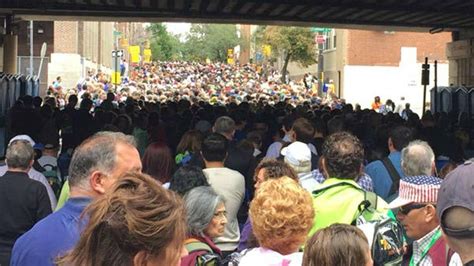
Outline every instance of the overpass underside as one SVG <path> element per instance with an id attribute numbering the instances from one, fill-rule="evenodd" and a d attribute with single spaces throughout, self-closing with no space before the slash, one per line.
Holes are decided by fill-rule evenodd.
<path id="1" fill-rule="evenodd" d="M 373 30 L 390 30 L 429 31 L 433 33 L 447 31 L 453 31 L 453 43 L 448 45 L 447 52 L 455 76 L 453 83 L 457 85 L 474 85 L 474 0 L 0 0 L 0 17 L 4 17 L 6 27 L 3 31 L 4 55 L 4 65 L 15 71 L 14 64 L 16 41 L 13 26 L 17 20 L 57 20 L 134 21 L 156 22 L 165 21 L 253 24 L 270 24 L 343 28 L 355 28 Z"/>
<path id="2" fill-rule="evenodd" d="M 344 28 L 381 26 L 386 28 L 406 27 L 417 30 L 424 28 L 452 30 L 466 28 L 474 28 L 474 1 L 466 0 L 313 0 L 166 0 L 2 0 L 0 4 L 0 15 L 14 15 L 19 18 L 41 20 L 62 19 L 146 21 L 179 21 L 225 23 L 254 24 L 278 24 L 308 26 L 320 25 Z"/>

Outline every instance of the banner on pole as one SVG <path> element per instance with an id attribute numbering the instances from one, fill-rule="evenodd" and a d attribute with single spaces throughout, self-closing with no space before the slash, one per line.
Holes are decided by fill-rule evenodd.
<path id="1" fill-rule="evenodd" d="M 111 80 L 112 84 L 116 84 L 117 85 L 121 84 L 121 77 L 120 72 L 112 72 L 112 75 Z"/>
<path id="2" fill-rule="evenodd" d="M 139 63 L 140 59 L 140 46 L 129 46 L 130 59 L 131 63 Z"/>
<path id="3" fill-rule="evenodd" d="M 144 49 L 143 56 L 144 54 L 144 63 L 149 63 L 151 62 L 151 58 L 152 54 L 151 49 Z"/>

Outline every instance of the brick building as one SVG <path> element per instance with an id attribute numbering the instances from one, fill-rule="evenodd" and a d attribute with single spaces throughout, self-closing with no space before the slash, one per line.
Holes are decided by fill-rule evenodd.
<path id="1" fill-rule="evenodd" d="M 352 30 L 337 29 L 327 33 L 326 43 L 324 45 L 322 65 L 323 71 L 323 78 L 325 82 L 332 80 L 336 86 L 336 93 L 341 97 L 352 103 L 359 103 L 363 107 L 369 107 L 375 96 L 380 96 L 383 102 L 390 98 L 397 104 L 401 97 L 405 97 L 406 101 L 411 103 L 414 110 L 420 112 L 422 108 L 423 86 L 421 86 L 421 65 L 427 56 L 431 65 L 436 59 L 438 63 L 438 85 L 449 85 L 449 67 L 446 55 L 446 44 L 451 41 L 451 33 L 445 33 L 433 34 L 417 32 L 407 32 Z M 434 75 L 433 66 L 431 66 L 430 86 L 433 85 Z"/>
<path id="2" fill-rule="evenodd" d="M 33 21 L 33 74 L 37 75 L 40 62 L 40 56 L 41 48 L 43 43 L 47 43 L 47 48 L 41 75 L 41 95 L 43 95 L 46 88 L 57 76 L 61 76 L 63 80 L 63 85 L 68 88 L 75 86 L 78 80 L 90 70 L 95 71 L 99 69 L 109 73 L 112 65 L 112 58 L 111 53 L 114 48 L 114 22 L 63 21 Z M 26 75 L 30 73 L 30 21 L 22 21 L 18 23 L 18 53 L 17 72 Z"/>
<path id="3" fill-rule="evenodd" d="M 115 27 L 113 22 L 68 21 L 54 21 L 54 52 L 51 56 L 48 72 L 49 80 L 53 80 L 58 76 L 62 77 L 64 87 L 69 88 L 75 87 L 78 80 L 86 75 L 88 71 L 94 71 L 101 70 L 106 73 L 110 73 L 113 61 L 111 54 L 115 47 L 114 31 Z"/>

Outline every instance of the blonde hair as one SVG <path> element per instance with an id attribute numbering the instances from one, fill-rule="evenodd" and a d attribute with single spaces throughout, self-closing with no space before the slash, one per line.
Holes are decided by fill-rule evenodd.
<path id="1" fill-rule="evenodd" d="M 80 239 L 74 249 L 64 257 L 58 260 L 59 265 L 103 266 L 108 265 L 131 265 L 134 257 L 138 252 L 143 251 L 152 258 L 159 258 L 163 261 L 177 263 L 186 233 L 185 212 L 183 201 L 178 195 L 165 189 L 155 180 L 147 175 L 139 173 L 127 173 L 117 181 L 111 190 L 87 207 L 83 215 L 89 219 L 88 225 L 83 232 Z"/>
<path id="2" fill-rule="evenodd" d="M 269 179 L 261 184 L 251 204 L 249 213 L 254 233 L 261 247 L 270 249 L 285 255 L 291 253 L 295 252 L 298 247 L 303 244 L 310 229 L 312 227 L 315 213 L 310 193 L 305 190 L 294 180 L 285 176 L 278 179 Z"/>

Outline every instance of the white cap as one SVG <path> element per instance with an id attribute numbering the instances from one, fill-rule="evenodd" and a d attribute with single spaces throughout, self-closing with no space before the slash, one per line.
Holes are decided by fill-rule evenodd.
<path id="1" fill-rule="evenodd" d="M 285 156 L 285 159 L 291 164 L 295 166 L 301 166 L 306 162 L 311 161 L 311 151 L 308 146 L 307 144 L 300 142 L 296 141 L 298 142 L 294 142 L 281 150 L 281 155 Z"/>
<path id="2" fill-rule="evenodd" d="M 9 141 L 9 145 L 14 141 L 20 140 L 24 140 L 29 142 L 33 148 L 34 145 L 35 147 L 35 143 L 31 137 L 27 135 L 18 135 L 14 137 Z"/>

